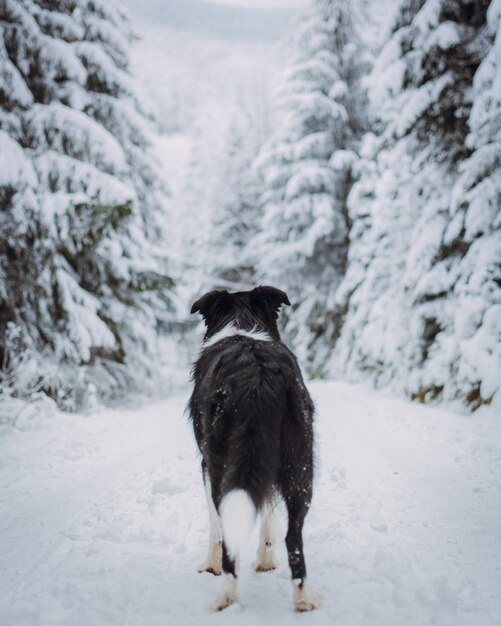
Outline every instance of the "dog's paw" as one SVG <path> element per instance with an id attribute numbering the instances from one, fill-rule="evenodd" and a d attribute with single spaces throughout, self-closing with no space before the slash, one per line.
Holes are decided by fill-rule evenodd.
<path id="1" fill-rule="evenodd" d="M 225 574 L 223 582 L 222 588 L 215 602 L 211 606 L 210 608 L 212 612 L 219 612 L 238 602 L 236 582 L 236 578 L 230 574 L 231 575 Z"/>
<path id="2" fill-rule="evenodd" d="M 267 553 L 264 555 L 258 555 L 258 558 L 253 562 L 253 567 L 256 572 L 266 572 L 276 570 L 279 566 L 278 561 L 273 553 Z"/>
<path id="3" fill-rule="evenodd" d="M 302 587 L 293 582 L 293 599 L 295 612 L 309 612 L 322 607 L 323 602 L 321 596 L 313 592 L 313 591 L 305 580 Z"/>
<path id="4" fill-rule="evenodd" d="M 323 603 L 321 598 L 317 594 L 310 599 L 306 600 L 301 600 L 295 603 L 294 607 L 295 611 L 300 612 L 309 612 L 321 608 Z"/>
<path id="5" fill-rule="evenodd" d="M 275 550 L 271 541 L 265 541 L 263 544 L 259 545 L 257 552 L 256 559 L 253 564 L 253 567 L 256 572 L 265 572 L 275 570 L 280 566 L 275 554 Z"/>
<path id="6" fill-rule="evenodd" d="M 220 612 L 234 604 L 238 602 L 237 598 L 230 595 L 223 595 L 218 597 L 214 603 L 210 607 L 211 612 Z"/>
<path id="7" fill-rule="evenodd" d="M 217 576 L 221 575 L 222 571 L 222 541 L 218 541 L 210 544 L 209 552 L 205 561 L 197 568 L 199 573 L 207 572 Z"/>
<path id="8" fill-rule="evenodd" d="M 255 563 L 253 566 L 255 571 L 259 573 L 272 571 L 278 568 L 278 564 L 273 564 Z"/>
<path id="9" fill-rule="evenodd" d="M 206 573 L 204 572 L 210 573 L 216 576 L 220 576 L 222 572 L 222 567 L 221 565 L 217 565 L 206 561 L 206 562 L 202 563 L 197 569 L 198 573 Z"/>

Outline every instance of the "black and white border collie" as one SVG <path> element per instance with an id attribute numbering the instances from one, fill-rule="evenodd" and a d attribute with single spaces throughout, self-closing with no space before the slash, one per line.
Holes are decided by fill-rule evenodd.
<path id="1" fill-rule="evenodd" d="M 292 577 L 294 608 L 299 611 L 309 611 L 320 607 L 320 598 L 314 594 L 307 582 L 302 535 L 303 523 L 311 503 L 313 472 L 313 404 L 305 385 L 295 355 L 281 342 L 277 325 L 278 312 L 281 306 L 290 304 L 287 295 L 274 287 L 262 286 L 249 291 L 234 293 L 215 290 L 204 295 L 193 304 L 191 313 L 201 313 L 207 327 L 200 355 L 193 368 L 194 389 L 188 405 L 196 440 L 202 456 L 202 469 L 210 517 L 210 543 L 207 561 L 198 569 L 218 575 L 224 573 L 223 586 L 212 608 L 217 612 L 237 602 L 237 570 L 239 556 L 251 533 L 257 514 L 261 514 L 260 541 L 254 566 L 257 572 L 276 569 L 274 512 L 277 495 L 283 497 L 288 513 L 286 544 Z"/>

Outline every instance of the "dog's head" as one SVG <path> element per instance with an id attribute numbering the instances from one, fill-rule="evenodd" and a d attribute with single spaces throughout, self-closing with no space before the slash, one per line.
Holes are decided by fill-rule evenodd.
<path id="1" fill-rule="evenodd" d="M 286 293 L 276 288 L 269 286 L 261 286 L 249 291 L 230 293 L 225 290 L 215 290 L 207 293 L 192 304 L 191 313 L 202 313 L 206 326 L 205 340 L 209 338 L 229 324 L 234 324 L 237 328 L 250 331 L 255 330 L 267 332 L 274 339 L 280 339 L 277 323 L 279 309 L 284 305 L 291 305 Z"/>

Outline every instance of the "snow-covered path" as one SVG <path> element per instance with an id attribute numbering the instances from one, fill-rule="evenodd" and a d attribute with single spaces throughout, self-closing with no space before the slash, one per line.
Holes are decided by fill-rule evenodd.
<path id="1" fill-rule="evenodd" d="M 362 388 L 339 383 L 317 383 L 309 385 L 317 402 L 317 477 L 314 501 L 305 529 L 306 557 L 312 583 L 324 597 L 324 609 L 304 616 L 292 613 L 289 574 L 283 550 L 280 571 L 257 575 L 249 568 L 254 547 L 250 546 L 242 567 L 240 596 L 245 607 L 232 607 L 220 615 L 207 614 L 220 579 L 195 573 L 197 564 L 205 558 L 208 525 L 195 445 L 183 412 L 187 396 L 180 396 L 139 410 L 107 412 L 88 417 L 59 415 L 26 432 L 5 431 L 0 438 L 0 625 L 123 626 L 226 624 L 230 626 L 307 623 L 314 625 L 429 626 L 493 626 L 501 622 L 501 417 L 492 410 L 466 417 L 385 397 Z"/>

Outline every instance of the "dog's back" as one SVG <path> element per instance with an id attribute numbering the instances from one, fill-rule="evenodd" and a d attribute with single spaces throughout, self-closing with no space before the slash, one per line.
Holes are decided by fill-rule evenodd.
<path id="1" fill-rule="evenodd" d="M 236 335 L 224 339 L 205 349 L 195 367 L 194 376 L 195 386 L 190 408 L 203 442 L 203 454 L 212 484 L 214 501 L 217 507 L 223 498 L 233 490 L 242 489 L 248 494 L 258 510 L 274 486 L 279 489 L 290 462 L 301 463 L 301 452 L 311 446 L 311 416 L 313 407 L 294 356 L 281 342 L 255 340 L 247 336 Z"/>

